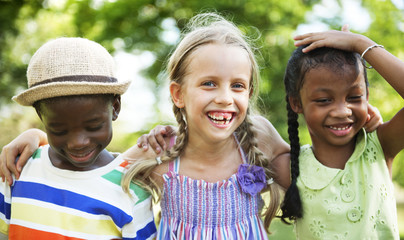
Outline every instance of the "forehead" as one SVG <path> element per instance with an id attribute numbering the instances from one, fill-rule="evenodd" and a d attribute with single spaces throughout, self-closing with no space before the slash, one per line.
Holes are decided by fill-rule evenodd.
<path id="1" fill-rule="evenodd" d="M 220 71 L 229 70 L 225 67 L 233 68 L 233 73 L 251 74 L 251 63 L 247 51 L 240 46 L 234 45 L 225 44 L 217 43 L 210 43 L 201 46 L 194 50 L 192 54 L 188 57 L 188 63 L 187 72 L 189 73 L 198 71 L 203 72 L 211 71 L 219 73 L 223 73 Z"/>
<path id="2" fill-rule="evenodd" d="M 338 69 L 324 65 L 320 65 L 315 68 L 308 70 L 305 75 L 302 88 L 306 88 L 306 90 L 326 89 L 347 90 L 355 87 L 362 88 L 366 89 L 366 83 L 364 74 L 363 69 L 357 70 L 354 66 L 346 65 Z"/>
<path id="3" fill-rule="evenodd" d="M 78 115 L 80 114 L 85 115 L 94 114 L 102 112 L 106 112 L 111 104 L 108 97 L 99 95 L 84 95 L 80 96 L 72 96 L 58 97 L 44 100 L 40 101 L 39 105 L 40 111 L 43 116 L 50 117 L 58 117 L 66 115 L 70 115 L 72 113 Z"/>

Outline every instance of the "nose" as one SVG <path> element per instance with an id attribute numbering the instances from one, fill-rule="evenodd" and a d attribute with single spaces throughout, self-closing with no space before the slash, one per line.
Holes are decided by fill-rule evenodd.
<path id="1" fill-rule="evenodd" d="M 74 132 L 70 134 L 67 145 L 69 149 L 81 149 L 85 147 L 89 144 L 89 137 L 83 132 Z"/>
<path id="2" fill-rule="evenodd" d="M 333 117 L 339 118 L 343 118 L 350 117 L 352 114 L 352 110 L 349 105 L 349 104 L 345 102 L 341 102 L 341 103 L 336 104 L 333 110 L 332 110 L 330 115 Z"/>
<path id="3" fill-rule="evenodd" d="M 233 97 L 231 89 L 225 88 L 223 88 L 219 90 L 221 91 L 217 91 L 215 99 L 215 103 L 222 105 L 231 105 L 233 102 Z"/>

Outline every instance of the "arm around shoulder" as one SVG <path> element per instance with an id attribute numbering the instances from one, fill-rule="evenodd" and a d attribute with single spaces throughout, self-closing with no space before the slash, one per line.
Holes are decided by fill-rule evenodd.
<path id="1" fill-rule="evenodd" d="M 285 189 L 289 188 L 290 182 L 290 147 L 282 138 L 270 122 L 265 118 L 261 116 L 254 116 L 253 119 L 257 134 L 258 143 L 258 147 L 270 161 L 270 168 L 274 171 L 275 175 L 275 180 L 279 185 Z"/>
<path id="2" fill-rule="evenodd" d="M 256 137 L 258 141 L 258 148 L 264 153 L 267 158 L 271 161 L 282 154 L 290 152 L 290 147 L 283 139 L 279 134 L 272 124 L 265 118 L 261 116 L 253 116 L 253 122 L 255 129 L 256 127 L 256 132 L 257 136 Z"/>

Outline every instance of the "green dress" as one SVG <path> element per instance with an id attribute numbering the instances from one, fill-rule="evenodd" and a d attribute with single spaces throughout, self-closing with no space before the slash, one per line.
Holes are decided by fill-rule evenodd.
<path id="1" fill-rule="evenodd" d="M 383 153 L 376 131 L 366 134 L 363 129 L 358 135 L 354 152 L 346 164 L 343 170 L 324 166 L 316 159 L 309 145 L 302 146 L 299 160 L 300 172 L 297 183 L 302 201 L 303 211 L 303 218 L 296 221 L 295 228 L 297 239 L 382 239 L 399 239 L 397 220 L 396 204 L 393 186 Z"/>

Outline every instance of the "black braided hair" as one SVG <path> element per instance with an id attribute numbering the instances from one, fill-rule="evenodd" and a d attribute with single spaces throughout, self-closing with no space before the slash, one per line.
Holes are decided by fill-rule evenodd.
<path id="1" fill-rule="evenodd" d="M 294 220 L 302 217 L 302 206 L 300 197 L 298 189 L 296 183 L 300 172 L 299 169 L 299 164 L 300 144 L 298 132 L 299 123 L 298 122 L 298 114 L 293 111 L 290 105 L 288 97 L 286 97 L 287 106 L 288 122 L 288 132 L 291 149 L 290 155 L 291 161 L 291 183 L 284 196 L 284 200 L 281 206 L 282 214 L 281 218 L 284 223 L 289 223 L 286 219 Z"/>
<path id="2" fill-rule="evenodd" d="M 307 46 L 299 46 L 292 54 L 287 65 L 284 78 L 284 82 L 286 93 L 286 97 L 288 117 L 288 132 L 291 149 L 291 183 L 285 194 L 283 202 L 281 205 L 282 214 L 281 219 L 283 222 L 287 223 L 303 216 L 303 211 L 302 204 L 297 184 L 297 179 L 300 173 L 299 166 L 299 161 L 300 147 L 298 129 L 299 125 L 298 120 L 298 114 L 293 111 L 290 102 L 290 98 L 301 103 L 300 98 L 300 90 L 303 85 L 305 78 L 305 74 L 310 70 L 320 66 L 324 66 L 328 68 L 336 74 L 344 74 L 344 66 L 352 66 L 358 75 L 362 69 L 367 87 L 368 85 L 366 70 L 362 65 L 359 54 L 332 48 L 318 48 L 307 53 L 303 53 L 302 49 Z"/>

